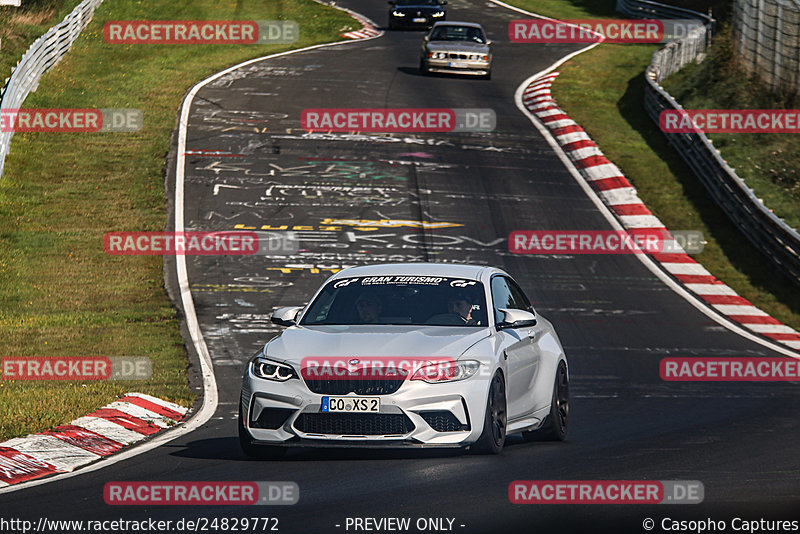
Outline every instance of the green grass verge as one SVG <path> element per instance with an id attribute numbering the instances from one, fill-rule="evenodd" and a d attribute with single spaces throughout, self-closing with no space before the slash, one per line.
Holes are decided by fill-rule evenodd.
<path id="1" fill-rule="evenodd" d="M 708 242 L 703 252 L 693 257 L 741 295 L 779 320 L 800 330 L 800 289 L 776 270 L 743 236 L 710 198 L 703 187 L 646 113 L 643 106 L 645 80 L 643 74 L 657 45 L 620 45 L 604 44 L 574 58 L 559 69 L 562 74 L 553 86 L 553 95 L 560 106 L 588 132 L 608 158 L 618 165 L 637 189 L 642 200 L 667 227 L 674 230 L 697 230 L 703 232 Z M 559 18 L 604 17 L 619 17 L 613 11 L 614 2 L 592 2 L 588 0 L 515 0 L 514 5 L 544 15 Z M 694 9 L 706 10 L 701 2 L 695 2 Z"/>
<path id="2" fill-rule="evenodd" d="M 361 27 L 346 14 L 309 0 L 217 1 L 149 0 L 145 2 L 104 2 L 70 53 L 41 82 L 38 90 L 24 103 L 27 108 L 138 108 L 144 111 L 144 129 L 138 133 L 76 134 L 17 133 L 0 182 L 0 356 L 148 356 L 153 362 L 153 378 L 143 382 L 62 382 L 0 381 L 0 440 L 46 429 L 82 415 L 130 390 L 152 394 L 189 406 L 194 397 L 185 375 L 187 361 L 176 314 L 163 287 L 161 257 L 105 255 L 101 241 L 105 232 L 115 230 L 162 231 L 166 216 L 162 172 L 181 97 L 195 82 L 234 63 L 283 50 L 338 40 L 341 32 Z M 221 45 L 110 45 L 103 41 L 102 28 L 107 20 L 294 20 L 300 22 L 300 41 L 291 46 Z"/>
<path id="3" fill-rule="evenodd" d="M 727 161 L 774 213 L 783 218 L 793 228 L 800 230 L 800 147 L 797 134 L 709 134 L 709 138 Z M 747 76 L 736 63 L 734 56 L 730 28 L 724 28 L 716 37 L 705 60 L 699 64 L 692 63 L 664 82 L 664 87 L 687 109 L 797 109 L 800 97 L 792 94 L 782 98 L 774 95 L 758 80 Z"/>

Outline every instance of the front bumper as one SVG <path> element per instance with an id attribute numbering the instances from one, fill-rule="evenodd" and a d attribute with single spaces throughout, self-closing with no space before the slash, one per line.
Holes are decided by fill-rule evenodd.
<path id="1" fill-rule="evenodd" d="M 366 395 L 380 397 L 380 411 L 376 413 L 329 413 L 321 411 L 322 399 L 326 394 L 313 393 L 302 379 L 274 382 L 254 377 L 249 371 L 242 384 L 241 407 L 247 433 L 255 444 L 309 447 L 361 447 L 374 448 L 465 447 L 478 440 L 483 426 L 489 382 L 478 376 L 448 384 L 430 384 L 420 381 L 405 381 L 395 393 L 380 395 Z M 358 394 L 343 395 L 358 398 Z"/>
<path id="2" fill-rule="evenodd" d="M 437 59 L 427 58 L 423 60 L 428 72 L 457 74 L 480 75 L 486 75 L 490 73 L 491 69 L 491 60 L 484 61 L 482 60 L 465 60 Z"/>
<path id="3" fill-rule="evenodd" d="M 446 17 L 433 17 L 430 15 L 423 14 L 419 16 L 413 16 L 409 13 L 404 17 L 397 17 L 389 13 L 389 25 L 393 28 L 416 29 L 427 29 L 433 26 L 434 22 L 444 21 Z"/>

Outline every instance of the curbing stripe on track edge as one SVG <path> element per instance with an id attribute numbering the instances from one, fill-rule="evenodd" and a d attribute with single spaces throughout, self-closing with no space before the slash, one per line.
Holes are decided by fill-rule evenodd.
<path id="1" fill-rule="evenodd" d="M 559 72 L 552 72 L 545 78 L 535 76 L 525 81 L 517 91 L 518 106 L 524 106 L 530 117 L 535 117 L 548 132 L 579 177 L 592 187 L 596 196 L 604 202 L 608 211 L 627 229 L 658 229 L 671 236 L 661 221 L 649 211 L 618 167 L 608 160 L 592 142 L 592 155 L 587 156 L 587 148 L 575 144 L 576 137 L 559 135 L 557 130 L 569 122 L 571 127 L 569 135 L 580 134 L 579 139 L 590 142 L 589 136 L 558 107 L 550 92 L 550 88 L 558 76 Z M 793 349 L 800 349 L 800 333 L 770 317 L 774 322 L 765 328 L 762 320 L 749 321 L 750 317 L 769 316 L 737 293 L 685 253 L 663 255 L 652 255 L 651 260 L 657 263 L 673 277 L 674 282 L 679 284 L 705 303 L 710 308 L 745 328 L 753 335 L 759 336 L 770 345 L 777 343 Z M 529 94 L 535 86 L 538 97 L 535 105 L 519 96 Z M 702 283 L 686 283 L 685 275 L 702 278 Z M 781 350 L 783 354 L 796 358 L 800 356 Z M 617 202 L 623 195 L 625 200 L 623 205 Z M 558 67 L 563 61 L 547 70 L 552 70 Z M 585 51 L 592 47 L 587 47 L 577 53 Z M 542 106 L 543 102 L 551 105 Z"/>
<path id="2" fill-rule="evenodd" d="M 12 439 L 0 443 L 0 488 L 52 474 L 71 472 L 77 468 L 94 462 L 121 449 L 123 445 L 128 445 L 175 424 L 185 416 L 189 409 L 153 397 L 132 393 L 66 425 L 53 430 Z M 141 399 L 156 409 L 169 410 L 173 416 L 162 415 L 124 400 L 129 399 Z M 123 436 L 123 429 L 129 430 Z"/>

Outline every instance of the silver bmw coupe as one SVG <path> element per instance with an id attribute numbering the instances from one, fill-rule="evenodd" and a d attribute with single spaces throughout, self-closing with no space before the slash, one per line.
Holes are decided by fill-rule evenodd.
<path id="1" fill-rule="evenodd" d="M 363 265 L 339 271 L 324 283 L 305 307 L 278 308 L 271 321 L 287 327 L 250 360 L 244 373 L 240 401 L 239 434 L 242 451 L 253 457 L 279 457 L 291 446 L 338 447 L 457 447 L 485 453 L 500 453 L 507 434 L 522 433 L 523 437 L 563 440 L 567 432 L 569 411 L 569 380 L 567 360 L 553 325 L 535 312 L 523 291 L 504 270 L 482 266 L 430 263 Z"/>

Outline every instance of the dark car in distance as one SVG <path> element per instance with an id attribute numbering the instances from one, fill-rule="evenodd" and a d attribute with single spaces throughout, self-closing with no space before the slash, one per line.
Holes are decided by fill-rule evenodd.
<path id="1" fill-rule="evenodd" d="M 435 22 L 446 20 L 446 13 L 443 6 L 447 4 L 447 0 L 391 0 L 387 3 L 393 7 L 389 10 L 388 21 L 388 27 L 390 30 L 401 29 L 425 29 L 430 28 Z"/>

